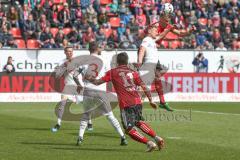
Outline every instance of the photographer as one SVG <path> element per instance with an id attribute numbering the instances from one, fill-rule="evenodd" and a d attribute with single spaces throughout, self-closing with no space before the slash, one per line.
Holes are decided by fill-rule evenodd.
<path id="1" fill-rule="evenodd" d="M 199 73 L 207 73 L 208 71 L 208 60 L 204 57 L 202 52 L 200 52 L 194 59 L 192 62 L 192 63 L 196 68 L 196 72 Z"/>

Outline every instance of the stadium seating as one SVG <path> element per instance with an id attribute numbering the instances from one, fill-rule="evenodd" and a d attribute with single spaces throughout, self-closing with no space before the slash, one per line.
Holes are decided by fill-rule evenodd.
<path id="1" fill-rule="evenodd" d="M 100 0 L 100 4 L 103 5 L 111 4 L 112 2 L 112 0 Z"/>
<path id="2" fill-rule="evenodd" d="M 66 35 L 71 32 L 71 28 L 63 28 L 63 31 L 65 35 Z"/>
<path id="3" fill-rule="evenodd" d="M 40 46 L 37 40 L 33 39 L 29 39 L 28 41 L 27 39 L 27 48 L 30 49 L 38 49 Z"/>
<path id="4" fill-rule="evenodd" d="M 208 22 L 209 21 L 205 18 L 201 18 L 199 19 L 198 20 L 199 24 L 204 25 L 202 26 L 206 26 Z"/>
<path id="5" fill-rule="evenodd" d="M 55 4 L 59 4 L 64 3 L 67 1 L 65 0 L 53 0 L 54 5 Z"/>
<path id="6" fill-rule="evenodd" d="M 50 31 L 52 34 L 55 39 L 56 34 L 57 34 L 59 29 L 57 28 L 51 28 Z"/>
<path id="7" fill-rule="evenodd" d="M 10 32 L 13 36 L 15 38 L 21 38 L 22 37 L 21 32 L 22 31 L 18 28 L 11 28 Z"/>
<path id="8" fill-rule="evenodd" d="M 180 41 L 176 40 L 172 41 L 170 41 L 169 44 L 169 48 L 173 49 L 177 49 L 179 47 L 180 43 Z"/>
<path id="9" fill-rule="evenodd" d="M 107 39 L 111 34 L 112 32 L 112 29 L 107 29 L 109 28 L 105 29 L 104 28 L 104 33 Z"/>
<path id="10" fill-rule="evenodd" d="M 16 39 L 15 41 L 18 47 L 19 48 L 23 49 L 26 48 L 25 41 L 22 39 Z"/>
<path id="11" fill-rule="evenodd" d="M 178 36 L 175 34 L 171 32 L 170 32 L 166 35 L 165 39 L 168 40 L 174 40 L 178 39 Z"/>
<path id="12" fill-rule="evenodd" d="M 111 27 L 119 27 L 120 25 L 120 18 L 118 17 L 111 17 L 109 23 L 110 21 Z"/>
<path id="13" fill-rule="evenodd" d="M 164 46 L 164 48 L 168 48 L 169 46 L 169 42 L 165 40 L 162 40 L 161 43 L 162 46 Z"/>

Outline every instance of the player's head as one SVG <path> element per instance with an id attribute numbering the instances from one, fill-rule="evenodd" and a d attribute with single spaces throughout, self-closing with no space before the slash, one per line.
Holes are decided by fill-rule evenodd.
<path id="1" fill-rule="evenodd" d="M 66 47 L 64 48 L 64 52 L 66 56 L 67 59 L 70 60 L 72 59 L 73 53 L 73 47 L 67 46 L 69 47 Z"/>
<path id="2" fill-rule="evenodd" d="M 155 39 L 157 37 L 158 33 L 158 24 L 156 23 L 157 24 L 150 25 L 147 30 L 148 36 L 149 36 Z"/>
<path id="3" fill-rule="evenodd" d="M 167 3 L 163 4 L 161 13 L 162 17 L 166 19 L 170 19 L 174 12 L 174 9 L 172 4 L 170 3 Z"/>
<path id="4" fill-rule="evenodd" d="M 128 63 L 128 56 L 126 52 L 122 52 L 118 54 L 117 57 L 117 64 L 120 65 L 127 65 Z"/>
<path id="5" fill-rule="evenodd" d="M 101 50 L 98 43 L 96 42 L 92 42 L 90 43 L 89 44 L 89 50 L 90 54 L 96 54 L 101 55 Z"/>

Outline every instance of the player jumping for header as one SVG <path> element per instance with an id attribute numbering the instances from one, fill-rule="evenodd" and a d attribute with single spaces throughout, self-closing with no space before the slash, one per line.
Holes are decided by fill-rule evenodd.
<path id="1" fill-rule="evenodd" d="M 150 93 L 136 71 L 133 70 L 128 67 L 128 54 L 124 52 L 117 55 L 117 61 L 118 67 L 110 70 L 100 79 L 96 79 L 90 76 L 86 76 L 87 79 L 96 85 L 102 84 L 106 82 L 112 82 L 117 94 L 118 99 L 120 108 L 122 122 L 125 130 L 128 135 L 133 139 L 139 142 L 143 143 L 147 145 L 147 152 L 153 151 L 158 145 L 159 149 L 162 149 L 164 145 L 164 141 L 161 137 L 157 136 L 155 132 L 147 123 L 143 121 L 142 112 L 142 106 L 141 99 L 137 90 L 137 86 L 141 86 L 144 92 L 148 98 L 151 106 L 156 109 L 158 107 L 152 102 L 152 98 Z M 150 136 L 156 141 L 157 145 L 152 141 L 149 140 L 144 136 L 136 130 L 136 127 L 140 129 L 145 133 Z"/>
<path id="2" fill-rule="evenodd" d="M 156 43 L 159 43 L 169 32 L 173 32 L 175 34 L 179 36 L 185 36 L 189 35 L 196 29 L 194 26 L 190 29 L 182 30 L 177 29 L 176 25 L 172 25 L 170 24 L 171 16 L 173 12 L 173 6 L 169 3 L 165 3 L 163 6 L 162 15 L 161 13 L 160 21 L 155 23 L 151 25 L 146 29 L 147 35 L 143 40 L 138 52 L 138 62 L 137 67 L 141 68 L 140 69 L 140 74 L 145 84 L 150 85 L 154 82 L 155 83 L 155 87 L 158 94 L 160 100 L 160 104 L 159 107 L 165 109 L 169 111 L 173 111 L 165 101 L 164 96 L 162 84 L 161 77 L 166 71 L 163 70 L 163 66 L 161 65 L 160 65 L 158 52 Z M 147 72 L 148 70 L 148 74 L 144 76 L 146 70 Z"/>

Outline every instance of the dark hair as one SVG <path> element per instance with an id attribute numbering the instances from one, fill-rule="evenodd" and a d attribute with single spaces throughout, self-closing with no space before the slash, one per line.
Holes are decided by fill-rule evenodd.
<path id="1" fill-rule="evenodd" d="M 128 56 L 126 52 L 122 52 L 118 54 L 117 57 L 117 64 L 120 65 L 127 65 L 128 63 Z"/>
<path id="2" fill-rule="evenodd" d="M 90 53 L 92 53 L 96 52 L 98 48 L 98 44 L 95 42 L 90 42 L 89 45 L 89 49 Z"/>

